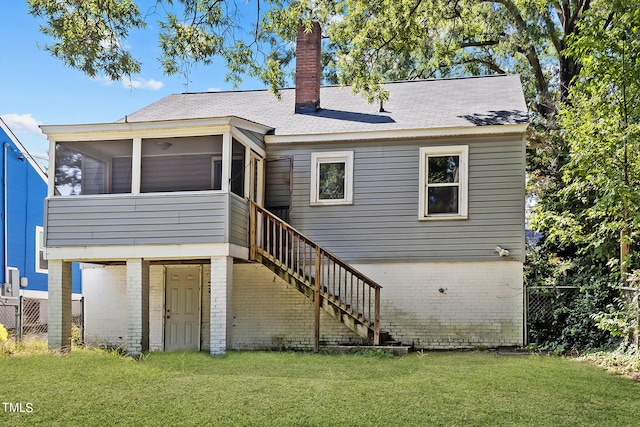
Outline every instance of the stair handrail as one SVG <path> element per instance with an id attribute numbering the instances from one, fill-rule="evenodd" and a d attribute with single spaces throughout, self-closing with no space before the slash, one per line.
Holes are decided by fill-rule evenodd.
<path id="1" fill-rule="evenodd" d="M 303 234 L 291 225 L 251 200 L 248 200 L 250 210 L 249 239 L 250 243 L 249 254 L 249 260 L 258 260 L 257 254 L 267 255 L 281 266 L 295 274 L 288 262 L 277 254 L 269 251 L 265 244 L 264 238 L 258 239 L 258 219 L 259 215 L 266 217 L 280 228 L 280 230 L 285 230 L 307 245 L 317 254 L 314 258 L 316 272 L 322 270 L 322 261 L 325 257 L 333 263 L 338 265 L 369 288 L 374 294 L 373 308 L 371 306 L 371 297 L 368 298 L 369 304 L 365 311 L 364 303 L 365 297 L 363 292 L 363 304 L 361 316 L 372 326 L 374 337 L 374 345 L 380 345 L 380 297 L 382 286 L 362 273 Z M 316 284 L 316 292 L 327 299 L 336 298 L 329 291 L 331 287 L 322 287 L 319 280 L 315 280 Z M 280 246 L 280 255 L 288 254 L 288 248 L 284 252 Z M 371 309 L 373 309 L 373 315 L 371 315 Z M 280 237 L 284 236 L 281 231 Z"/>

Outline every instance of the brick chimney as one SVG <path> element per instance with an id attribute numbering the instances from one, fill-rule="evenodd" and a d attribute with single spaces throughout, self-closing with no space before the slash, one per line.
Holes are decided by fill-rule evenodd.
<path id="1" fill-rule="evenodd" d="M 321 56 L 321 30 L 318 22 L 313 22 L 312 29 L 310 33 L 305 32 L 304 26 L 298 26 L 296 45 L 296 65 L 295 88 L 296 93 L 295 108 L 296 113 L 314 112 L 320 109 Z"/>

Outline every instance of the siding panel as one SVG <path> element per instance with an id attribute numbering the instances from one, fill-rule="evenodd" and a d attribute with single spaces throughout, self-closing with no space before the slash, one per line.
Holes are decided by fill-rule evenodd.
<path id="1" fill-rule="evenodd" d="M 246 247 L 248 246 L 248 223 L 249 219 L 247 202 L 243 199 L 231 193 L 230 198 L 230 218 L 229 241 L 230 243 Z"/>
<path id="2" fill-rule="evenodd" d="M 294 144 L 285 144 L 269 147 L 269 156 L 289 156 L 293 157 L 291 224 L 337 255 L 351 262 L 395 261 L 400 262 L 457 261 L 496 261 L 501 260 L 493 249 L 498 245 L 510 250 L 512 259 L 523 261 L 524 235 L 524 143 L 521 135 L 510 136 L 402 141 L 387 141 L 354 143 Z M 469 193 L 468 220 L 418 220 L 419 170 L 419 147 L 441 145 L 469 145 Z M 353 204 L 344 206 L 309 206 L 310 158 L 312 152 L 354 150 L 354 187 Z M 266 194 L 277 189 L 277 184 L 272 185 L 267 175 Z"/>
<path id="3" fill-rule="evenodd" d="M 244 200 L 226 193 L 203 192 L 198 193 L 130 195 L 57 197 L 47 199 L 47 221 L 46 238 L 48 247 L 170 244 L 211 243 L 223 243 L 231 241 L 237 244 L 246 246 L 247 238 L 247 210 Z"/>
<path id="4" fill-rule="evenodd" d="M 269 184 L 268 191 L 265 192 L 265 206 L 268 208 L 289 206 L 290 202 L 290 188 L 291 166 L 291 159 L 287 158 L 279 159 L 267 159 L 266 163 L 266 180 Z"/>

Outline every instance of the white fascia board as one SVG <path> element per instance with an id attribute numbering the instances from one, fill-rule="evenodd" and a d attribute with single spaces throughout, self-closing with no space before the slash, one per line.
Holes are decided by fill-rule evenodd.
<path id="1" fill-rule="evenodd" d="M 42 179 L 46 183 L 49 181 L 47 176 L 28 151 L 21 143 L 15 135 L 2 119 L 0 117 L 0 127 L 8 136 L 12 142 L 27 160 L 29 163 Z"/>
<path id="2" fill-rule="evenodd" d="M 265 142 L 268 144 L 275 144 L 348 141 L 361 140 L 383 140 L 388 139 L 423 138 L 455 136 L 472 136 L 495 135 L 520 134 L 526 131 L 528 124 L 513 124 L 505 125 L 436 128 L 420 129 L 409 129 L 334 133 L 320 134 L 282 135 L 265 135 Z"/>
<path id="3" fill-rule="evenodd" d="M 265 126 L 234 117 L 225 117 L 223 118 L 196 119 L 128 123 L 122 122 L 95 124 L 69 125 L 41 125 L 40 127 L 50 140 L 58 142 L 65 141 L 85 141 L 115 139 L 131 139 L 135 137 L 164 137 L 197 136 L 227 133 L 231 126 L 237 126 L 257 132 L 264 133 L 272 129 Z"/>
<path id="4" fill-rule="evenodd" d="M 245 129 L 254 132 L 259 133 L 264 135 L 268 132 L 274 130 L 274 128 L 255 122 L 244 119 L 233 115 L 230 119 L 230 124 L 233 126 Z"/>
<path id="5" fill-rule="evenodd" d="M 47 260 L 58 259 L 73 262 L 83 262 L 90 263 L 94 262 L 119 261 L 141 258 L 147 260 L 188 260 L 196 258 L 209 258 L 213 256 L 229 256 L 244 259 L 248 259 L 249 252 L 248 248 L 228 243 L 215 243 L 209 244 L 163 245 L 142 245 L 128 246 L 124 245 L 112 246 L 53 247 L 46 248 Z"/>

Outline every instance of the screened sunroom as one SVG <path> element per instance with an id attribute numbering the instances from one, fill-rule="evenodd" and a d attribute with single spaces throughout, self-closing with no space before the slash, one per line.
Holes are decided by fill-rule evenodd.
<path id="1" fill-rule="evenodd" d="M 201 121 L 183 121 L 179 124 L 151 123 L 63 126 L 48 126 L 44 129 L 51 142 L 51 155 L 49 193 L 46 205 L 46 246 L 55 252 L 56 247 L 70 247 L 175 244 L 231 243 L 243 247 L 247 246 L 246 222 L 247 214 L 246 199 L 262 202 L 264 145 L 261 138 L 267 129 L 252 123 L 249 129 L 238 127 L 235 122 L 246 125 L 240 118 L 213 120 L 208 127 Z"/>

